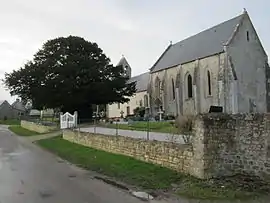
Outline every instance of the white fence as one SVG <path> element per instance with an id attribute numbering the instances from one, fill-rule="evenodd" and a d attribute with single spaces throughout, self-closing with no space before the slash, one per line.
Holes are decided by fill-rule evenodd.
<path id="1" fill-rule="evenodd" d="M 77 127 L 78 116 L 77 112 L 74 112 L 74 115 L 73 115 L 68 112 L 64 113 L 66 114 L 61 113 L 60 116 L 60 128 L 62 129 L 73 128 Z"/>

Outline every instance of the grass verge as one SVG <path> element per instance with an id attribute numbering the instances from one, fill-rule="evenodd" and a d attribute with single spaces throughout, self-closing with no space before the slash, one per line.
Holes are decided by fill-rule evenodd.
<path id="1" fill-rule="evenodd" d="M 242 187 L 237 184 L 221 181 L 221 182 L 210 180 L 212 181 L 203 181 L 174 171 L 160 166 L 140 161 L 130 157 L 121 155 L 114 154 L 69 142 L 69 141 L 64 140 L 60 137 L 56 137 L 38 141 L 37 144 L 51 151 L 61 157 L 81 167 L 101 173 L 105 175 L 113 177 L 120 181 L 135 185 L 148 190 L 164 190 L 168 191 L 176 190 L 179 195 L 200 199 L 240 199 L 252 197 L 259 194 L 264 194 L 268 192 L 268 190 L 261 189 L 255 186 L 251 189 L 248 187 Z M 239 182 L 238 178 L 234 178 L 233 181 Z"/>
<path id="2" fill-rule="evenodd" d="M 14 119 L 9 119 L 7 120 L 0 120 L 0 124 L 5 125 L 20 125 L 20 120 Z"/>
<path id="3" fill-rule="evenodd" d="M 13 126 L 9 126 L 8 129 L 14 133 L 20 136 L 31 136 L 41 134 L 33 131 L 31 131 L 26 129 L 21 127 L 22 126 L 16 125 L 11 125 Z"/>
<path id="4" fill-rule="evenodd" d="M 149 122 L 149 130 L 152 132 L 171 133 L 178 133 L 178 129 L 170 122 Z M 147 131 L 148 127 L 148 126 L 147 122 L 143 121 L 137 121 L 139 122 L 134 122 L 130 124 L 104 124 L 104 127 L 113 128 L 117 128 L 127 130 L 128 130 Z"/>

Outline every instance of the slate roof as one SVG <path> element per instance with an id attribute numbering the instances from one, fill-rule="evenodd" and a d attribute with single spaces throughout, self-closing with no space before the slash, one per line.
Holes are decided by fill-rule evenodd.
<path id="1" fill-rule="evenodd" d="M 12 105 L 12 107 L 20 111 L 25 111 L 26 110 L 24 105 L 23 104 L 20 100 L 16 100 Z"/>
<path id="2" fill-rule="evenodd" d="M 149 76 L 150 76 L 149 72 L 148 72 L 141 74 L 133 77 L 128 80 L 128 84 L 129 83 L 136 81 L 136 92 L 140 92 L 148 90 L 147 89 L 148 84 L 149 80 Z"/>
<path id="3" fill-rule="evenodd" d="M 125 57 L 123 56 L 118 63 L 117 66 L 125 64 L 128 64 L 130 66 Z"/>
<path id="4" fill-rule="evenodd" d="M 223 52 L 223 45 L 229 40 L 233 33 L 236 27 L 240 22 L 244 13 L 238 16 L 199 33 L 186 39 L 175 44 L 169 46 L 150 70 L 151 72 L 155 72 L 181 64 L 189 62 L 197 59 L 202 58 L 219 53 Z"/>

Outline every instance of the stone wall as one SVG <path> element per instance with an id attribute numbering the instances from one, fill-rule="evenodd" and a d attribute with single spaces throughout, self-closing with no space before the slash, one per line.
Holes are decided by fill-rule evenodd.
<path id="1" fill-rule="evenodd" d="M 238 173 L 245 174 L 256 175 L 269 180 L 270 174 L 270 130 L 269 132 L 270 124 L 270 114 L 241 114 L 235 115 L 215 114 L 199 115 L 196 121 L 197 128 L 196 129 L 196 139 L 201 141 L 197 144 L 203 152 L 202 161 L 201 165 L 204 169 L 203 174 L 204 178 L 211 177 L 233 175 Z"/>
<path id="2" fill-rule="evenodd" d="M 193 153 L 191 145 L 181 145 L 172 143 L 155 141 L 150 141 L 139 139 L 130 138 L 121 136 L 116 136 L 100 135 L 98 134 L 94 135 L 89 133 L 81 132 L 67 130 L 63 132 L 63 138 L 69 141 L 86 146 L 102 150 L 113 153 L 126 155 L 143 161 L 152 163 L 160 165 L 180 172 L 187 173 L 193 173 L 193 169 L 192 162 Z"/>
<path id="3" fill-rule="evenodd" d="M 63 136 L 66 140 L 110 152 L 130 156 L 143 161 L 161 165 L 177 171 L 186 173 L 202 179 L 224 176 L 228 176 L 240 173 L 260 176 L 266 180 L 270 180 L 270 114 L 240 114 L 236 115 L 220 114 L 205 114 L 203 115 L 198 115 L 194 123 L 194 130 L 192 140 L 192 144 L 188 145 L 182 145 L 174 143 L 154 141 L 150 141 L 119 136 L 95 135 L 87 133 L 68 131 L 64 131 Z"/>
<path id="4" fill-rule="evenodd" d="M 56 130 L 56 126 L 48 126 L 40 125 L 36 123 L 23 120 L 21 122 L 21 127 L 22 127 L 31 131 L 33 131 L 39 133 L 46 133 L 50 132 L 54 130 Z"/>

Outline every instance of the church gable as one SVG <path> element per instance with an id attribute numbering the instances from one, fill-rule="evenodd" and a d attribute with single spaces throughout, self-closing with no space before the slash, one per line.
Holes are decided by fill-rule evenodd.
<path id="1" fill-rule="evenodd" d="M 263 47 L 255 28 L 247 12 L 248 11 L 245 11 L 241 20 L 234 31 L 234 32 L 230 40 L 228 41 L 227 46 L 231 46 L 230 45 L 234 46 L 234 44 L 238 43 L 240 40 L 244 42 L 248 42 L 248 43 L 253 45 L 267 56 L 267 55 Z"/>

